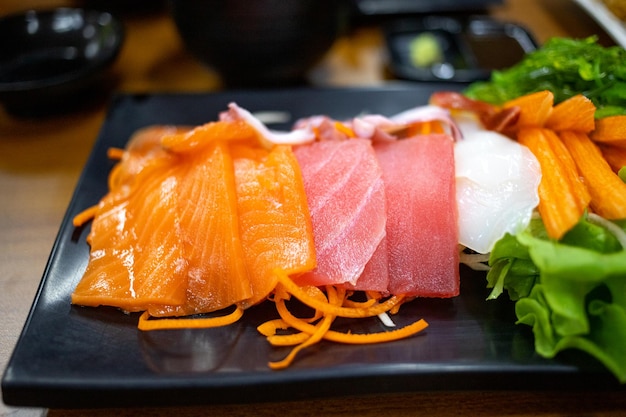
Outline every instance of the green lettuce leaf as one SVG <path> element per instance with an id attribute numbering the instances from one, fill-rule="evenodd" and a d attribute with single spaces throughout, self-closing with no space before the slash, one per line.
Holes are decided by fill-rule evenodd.
<path id="1" fill-rule="evenodd" d="M 585 218 L 558 242 L 548 239 L 540 219 L 534 219 L 527 230 L 515 236 L 507 235 L 496 244 L 490 256 L 491 269 L 487 276 L 487 285 L 493 290 L 488 298 L 496 298 L 506 290 L 512 300 L 516 301 L 515 307 L 518 323 L 532 326 L 535 339 L 535 349 L 542 356 L 551 358 L 564 349 L 579 349 L 593 356 L 606 366 L 621 383 L 626 383 L 626 251 L 611 232 Z"/>

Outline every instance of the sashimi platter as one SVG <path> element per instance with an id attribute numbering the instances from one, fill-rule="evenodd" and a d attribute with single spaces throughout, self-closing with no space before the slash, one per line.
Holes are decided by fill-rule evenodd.
<path id="1" fill-rule="evenodd" d="M 97 334 L 105 352 L 122 352 L 141 365 L 106 370 L 95 349 L 70 347 L 109 377 L 133 381 L 146 391 L 151 375 L 163 375 L 186 401 L 178 376 L 194 387 L 226 393 L 247 387 L 261 396 L 278 387 L 292 393 L 307 380 L 323 382 L 309 393 L 323 396 L 342 385 L 346 394 L 376 390 L 441 388 L 443 375 L 455 389 L 489 381 L 509 387 L 525 387 L 522 376 L 535 375 L 531 388 L 569 378 L 619 390 L 626 381 L 626 52 L 620 48 L 603 48 L 593 40 L 554 39 L 510 69 L 497 72 L 487 81 L 465 86 L 396 87 L 385 90 L 308 90 L 169 97 L 121 99 L 122 106 L 135 106 L 132 114 L 110 114 L 66 218 L 31 317 L 3 381 L 4 399 L 19 398 L 19 380 L 35 374 L 25 364 L 36 355 L 37 330 L 64 315 L 73 321 L 73 330 L 61 330 L 50 346 L 69 334 L 86 346 L 81 329 Z M 297 116 L 277 129 L 273 119 L 286 113 Z M 387 388 L 373 386 L 372 376 L 382 377 Z M 502 384 L 497 373 L 516 382 Z M 109 390 L 108 402 L 123 383 Z M 83 378 L 84 363 L 73 370 Z M 45 320 L 41 309 L 55 310 Z"/>

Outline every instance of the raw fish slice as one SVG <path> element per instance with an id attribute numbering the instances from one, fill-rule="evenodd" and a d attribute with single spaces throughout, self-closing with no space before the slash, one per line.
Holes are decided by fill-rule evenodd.
<path id="1" fill-rule="evenodd" d="M 188 128 L 169 126 L 150 126 L 141 129 L 132 135 L 126 147 L 121 160 L 114 168 L 114 174 L 110 176 L 109 188 L 112 190 L 123 185 L 130 185 L 135 179 L 138 174 L 148 165 L 157 160 L 171 157 L 161 145 L 162 138 L 168 136 L 186 131 Z"/>
<path id="2" fill-rule="evenodd" d="M 185 162 L 189 170 L 182 179 L 178 189 L 180 225 L 183 235 L 185 259 L 188 263 L 187 301 L 183 307 L 169 307 L 150 309 L 150 314 L 154 316 L 169 315 L 186 315 L 216 311 L 233 305 L 252 296 L 240 238 L 237 211 L 237 201 L 232 160 L 226 144 L 216 141 Z"/>
<path id="3" fill-rule="evenodd" d="M 455 198 L 455 171 L 452 139 L 446 135 L 421 135 L 413 138 L 376 144 L 375 148 L 383 173 L 387 198 L 387 238 L 389 261 L 389 292 L 393 294 L 403 294 L 426 297 L 450 297 L 458 295 L 459 291 L 457 208 Z"/>
<path id="4" fill-rule="evenodd" d="M 533 212 L 539 203 L 538 187 L 541 180 L 541 168 L 536 158 L 528 148 L 513 140 L 498 133 L 483 130 L 465 133 L 465 138 L 455 144 L 455 159 L 457 203 L 459 210 L 459 243 L 479 253 L 489 253 L 496 242 L 507 233 L 515 234 L 525 229 L 529 223 Z"/>
<path id="5" fill-rule="evenodd" d="M 253 295 L 245 302 L 246 306 L 253 305 L 265 299 L 277 284 L 277 279 L 273 271 L 278 267 L 289 274 L 300 273 L 314 269 L 316 262 L 313 235 L 300 169 L 291 148 L 287 146 L 276 146 L 271 152 L 264 149 L 238 146 L 232 146 L 232 152 L 235 172 L 241 237 Z"/>
<path id="6" fill-rule="evenodd" d="M 196 127 L 190 130 L 179 130 L 163 136 L 161 142 L 162 148 L 175 153 L 191 153 L 200 151 L 201 149 L 215 141 L 223 141 L 228 142 L 233 141 L 254 143 L 258 142 L 258 135 L 255 129 L 245 121 L 240 120 L 234 121 L 220 121 L 210 122 Z"/>
<path id="7" fill-rule="evenodd" d="M 142 185 L 132 188 L 127 194 L 125 189 L 117 193 L 110 193 L 101 202 L 89 236 L 91 248 L 89 264 L 83 277 L 72 295 L 72 303 L 89 306 L 110 305 L 129 311 L 141 311 L 154 304 L 181 305 L 185 300 L 186 281 L 185 276 L 186 266 L 183 257 L 180 231 L 176 226 L 176 208 L 178 204 L 177 194 L 171 192 L 177 181 L 175 169 L 168 163 L 157 164 L 153 160 L 149 168 L 142 171 L 135 182 Z M 128 195 L 120 197 L 121 192 Z"/>
<path id="8" fill-rule="evenodd" d="M 151 183 L 147 178 L 146 170 L 138 177 L 136 182 L 146 184 L 130 198 L 128 206 L 129 220 L 134 223 L 134 233 L 137 237 L 135 265 L 130 271 L 134 276 L 134 286 L 137 297 L 145 300 L 146 304 L 162 304 L 179 305 L 185 301 L 187 264 L 184 257 L 182 237 L 176 208 L 180 203 L 176 191 L 181 174 L 181 166 L 168 164 L 153 171 Z"/>
<path id="9" fill-rule="evenodd" d="M 303 274 L 295 280 L 301 285 L 319 285 L 348 283 L 355 284 L 385 235 L 386 206 L 382 173 L 370 141 L 362 139 L 352 139 L 344 141 L 319 142 L 295 148 L 294 152 L 301 168 L 313 228 L 318 266 L 312 273 Z"/>
<path id="10" fill-rule="evenodd" d="M 386 236 L 384 237 L 369 261 L 366 265 L 363 272 L 354 285 L 347 283 L 342 285 L 348 289 L 360 291 L 377 291 L 381 293 L 388 293 L 389 275 L 388 246 L 387 248 Z"/>

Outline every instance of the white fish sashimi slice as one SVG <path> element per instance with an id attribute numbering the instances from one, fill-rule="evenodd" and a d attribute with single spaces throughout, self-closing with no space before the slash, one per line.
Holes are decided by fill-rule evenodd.
<path id="1" fill-rule="evenodd" d="M 507 233 L 515 234 L 526 228 L 539 201 L 538 186 L 541 179 L 541 171 L 538 161 L 528 148 L 496 132 L 478 130 L 466 133 L 463 140 L 455 143 L 455 163 L 457 199 L 459 214 L 459 243 L 479 253 L 489 253 L 494 244 Z"/>

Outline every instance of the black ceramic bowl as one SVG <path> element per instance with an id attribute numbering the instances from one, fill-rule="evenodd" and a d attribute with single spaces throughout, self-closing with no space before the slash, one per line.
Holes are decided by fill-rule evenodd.
<path id="1" fill-rule="evenodd" d="M 44 11 L 28 11 L 22 14 L 4 17 L 0 19 L 0 65 L 0 99 L 9 113 L 26 116 L 51 114 L 74 108 L 101 89 L 100 83 L 107 69 L 116 58 L 123 42 L 123 29 L 121 23 L 109 13 L 90 10 L 66 8 Z"/>
<path id="2" fill-rule="evenodd" d="M 170 5 L 173 18 L 183 41 L 190 52 L 206 65 L 215 69 L 228 87 L 276 87 L 296 84 L 302 81 L 308 71 L 325 55 L 340 33 L 348 17 L 346 0 L 171 0 Z"/>

